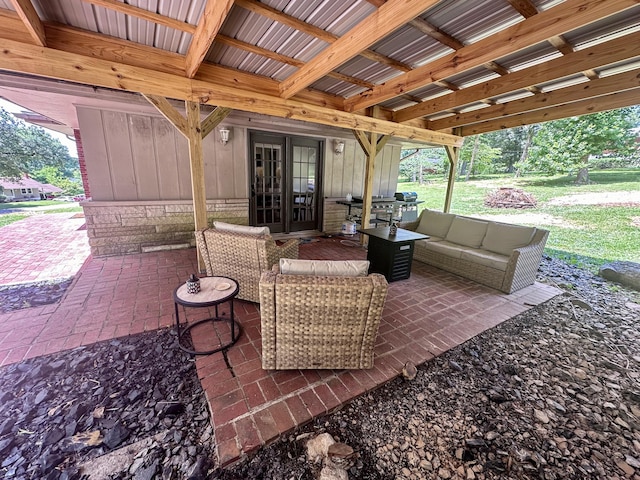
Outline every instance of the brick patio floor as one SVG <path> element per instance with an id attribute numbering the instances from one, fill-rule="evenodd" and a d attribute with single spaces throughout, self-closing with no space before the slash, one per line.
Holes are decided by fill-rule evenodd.
<path id="1" fill-rule="evenodd" d="M 330 412 L 359 395 L 374 389 L 399 375 L 405 362 L 422 363 L 490 328 L 558 294 L 559 290 L 541 283 L 508 295 L 414 261 L 411 279 L 390 284 L 377 342 L 374 368 L 370 370 L 322 370 L 264 371 L 260 366 L 260 319 L 258 305 L 242 301 L 235 301 L 235 315 L 242 328 L 242 334 L 237 343 L 225 352 L 196 357 L 197 371 L 210 406 L 219 463 L 226 465 L 317 416 Z M 89 257 L 60 303 L 0 314 L 0 361 L 2 365 L 99 341 L 174 326 L 173 290 L 196 270 L 195 249 L 102 258 Z M 300 257 L 320 259 L 364 259 L 367 253 L 355 243 L 335 237 L 300 246 Z M 203 308 L 187 310 L 189 321 L 211 316 L 213 312 Z M 196 343 L 214 341 L 203 332 L 197 334 Z"/>

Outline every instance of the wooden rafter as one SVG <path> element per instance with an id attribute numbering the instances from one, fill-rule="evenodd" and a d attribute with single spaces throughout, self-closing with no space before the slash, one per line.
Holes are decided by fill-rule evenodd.
<path id="1" fill-rule="evenodd" d="M 281 83 L 281 96 L 286 99 L 291 97 L 298 92 L 366 49 L 380 39 L 414 18 L 437 2 L 437 0 L 414 0 L 410 2 L 403 0 L 389 0 L 376 11 L 336 41 L 302 68 Z"/>
<path id="2" fill-rule="evenodd" d="M 30 0 L 11 0 L 16 12 L 26 27 L 33 41 L 40 46 L 46 46 L 46 37 L 43 24 L 42 23 Z"/>
<path id="3" fill-rule="evenodd" d="M 123 2 L 119 0 L 82 0 L 85 2 L 93 4 L 131 16 L 139 18 L 153 23 L 182 31 L 193 35 L 196 30 L 195 26 L 183 21 L 159 14 L 155 12 L 134 6 Z"/>
<path id="4" fill-rule="evenodd" d="M 194 34 L 185 59 L 186 73 L 189 78 L 193 78 L 197 72 L 226 17 L 233 4 L 233 0 L 207 0 L 204 11 Z"/>
<path id="5" fill-rule="evenodd" d="M 245 111 L 312 122 L 347 129 L 360 129 L 436 144 L 458 144 L 462 141 L 459 137 L 416 127 L 344 112 L 321 106 L 316 106 L 297 100 L 286 100 L 263 93 L 243 90 L 232 84 L 219 84 L 199 79 L 189 79 L 181 76 L 84 56 L 5 40 L 0 55 L 0 69 L 60 79 L 79 83 L 186 100 L 192 100 Z"/>
<path id="6" fill-rule="evenodd" d="M 461 127 L 460 134 L 464 136 L 475 135 L 488 132 L 550 121 L 568 117 L 577 116 L 636 105 L 640 94 L 640 87 L 625 91 L 571 103 L 538 110 L 482 123 Z"/>
<path id="7" fill-rule="evenodd" d="M 458 50 L 464 47 L 464 44 L 457 39 L 428 22 L 420 18 L 416 18 L 409 23 L 409 24 L 423 33 L 433 38 L 443 44 L 455 50 Z"/>
<path id="8" fill-rule="evenodd" d="M 313 37 L 317 38 L 329 44 L 334 43 L 339 37 L 327 31 L 289 15 L 265 4 L 254 0 L 236 0 L 235 4 L 240 7 L 257 14 L 263 16 Z M 406 72 L 411 70 L 410 66 L 369 49 L 365 49 L 358 54 L 368 59 L 388 66 L 397 70 Z"/>
<path id="9" fill-rule="evenodd" d="M 406 93 L 458 73 L 472 69 L 496 58 L 516 52 L 545 40 L 633 7 L 638 3 L 634 0 L 608 0 L 604 3 L 600 0 L 568 0 L 560 4 L 486 38 L 430 63 L 394 78 L 368 91 L 345 100 L 345 110 L 349 111 L 358 110 L 387 100 L 401 93 Z"/>
<path id="10" fill-rule="evenodd" d="M 233 109 L 221 107 L 216 107 L 201 123 L 201 131 L 203 139 L 211 133 L 230 113 Z"/>
<path id="11" fill-rule="evenodd" d="M 189 130 L 186 118 L 176 109 L 170 103 L 165 97 L 156 95 L 146 94 L 142 95 L 185 137 L 189 139 Z"/>
<path id="12" fill-rule="evenodd" d="M 399 122 L 444 111 L 522 89 L 579 73 L 587 69 L 600 67 L 640 56 L 640 33 L 636 32 L 598 45 L 574 52 L 568 55 L 550 60 L 538 65 L 510 73 L 504 76 L 445 95 L 395 112 L 394 119 Z"/>
<path id="13" fill-rule="evenodd" d="M 453 116 L 430 122 L 430 127 L 435 130 L 439 130 L 482 122 L 546 108 L 557 105 L 561 105 L 637 88 L 640 87 L 640 68 L 631 71 L 618 74 L 545 93 L 541 93 L 524 99 L 516 100 L 470 112 L 458 114 Z"/>
<path id="14" fill-rule="evenodd" d="M 298 67 L 299 68 L 305 65 L 305 63 L 297 59 L 268 50 L 258 46 L 219 34 L 216 38 L 216 42 L 249 52 L 286 64 Z M 374 84 L 351 76 L 341 74 L 337 72 L 329 72 L 328 76 L 335 79 L 356 85 L 366 88 L 373 88 Z"/>

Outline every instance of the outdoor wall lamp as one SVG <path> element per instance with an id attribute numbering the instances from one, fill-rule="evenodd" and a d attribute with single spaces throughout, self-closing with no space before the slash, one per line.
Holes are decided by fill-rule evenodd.
<path id="1" fill-rule="evenodd" d="M 334 140 L 334 148 L 335 154 L 340 155 L 344 152 L 345 143 L 341 140 Z"/>
<path id="2" fill-rule="evenodd" d="M 225 146 L 228 142 L 230 138 L 230 128 L 225 126 L 220 126 L 222 127 L 219 127 L 220 142 Z"/>

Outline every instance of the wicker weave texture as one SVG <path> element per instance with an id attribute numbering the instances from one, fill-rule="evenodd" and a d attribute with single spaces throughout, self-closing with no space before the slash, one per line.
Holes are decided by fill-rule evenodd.
<path id="1" fill-rule="evenodd" d="M 366 277 L 337 277 L 302 275 L 283 275 L 275 271 L 264 273 L 260 283 L 262 350 L 262 364 L 264 369 L 367 369 L 373 367 L 373 351 L 387 291 L 387 282 L 383 275 L 371 274 Z"/>
<path id="2" fill-rule="evenodd" d="M 549 232 L 543 229 L 537 229 L 529 245 L 514 250 L 510 257 L 505 271 L 472 262 L 466 259 L 448 257 L 421 247 L 420 242 L 416 242 L 414 250 L 414 259 L 461 276 L 506 293 L 512 293 L 534 283 Z M 420 217 L 417 221 L 406 224 L 403 228 L 414 231 L 420 223 Z"/>
<path id="3" fill-rule="evenodd" d="M 205 229 L 196 232 L 196 244 L 205 264 L 208 276 L 224 276 L 232 278 L 237 281 L 240 286 L 240 290 L 237 298 L 253 302 L 260 302 L 259 283 L 261 274 L 271 269 L 273 265 L 277 264 L 280 258 L 298 258 L 298 241 L 293 239 L 281 246 L 277 246 L 271 235 L 250 235 L 241 233 L 222 231 L 214 229 Z"/>

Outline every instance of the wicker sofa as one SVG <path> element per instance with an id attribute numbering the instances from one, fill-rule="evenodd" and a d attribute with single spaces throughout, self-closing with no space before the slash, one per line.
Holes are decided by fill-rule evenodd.
<path id="1" fill-rule="evenodd" d="M 367 369 L 373 367 L 374 346 L 387 292 L 387 281 L 381 274 L 367 274 L 369 261 L 347 261 L 281 260 L 280 266 L 275 266 L 272 271 L 263 273 L 260 283 L 260 300 L 262 351 L 262 368 L 267 369 Z"/>
<path id="2" fill-rule="evenodd" d="M 490 221 L 424 209 L 416 221 L 400 225 L 406 229 L 415 231 L 431 236 L 426 240 L 415 241 L 414 259 L 453 273 L 507 293 L 511 293 L 534 283 L 549 232 L 543 229 Z"/>
<path id="3" fill-rule="evenodd" d="M 276 245 L 267 227 L 252 227 L 229 224 L 222 222 L 214 222 L 214 228 L 200 230 L 195 232 L 196 244 L 199 252 L 204 261 L 207 276 L 224 276 L 232 278 L 239 283 L 240 289 L 237 298 L 257 303 L 260 299 L 258 286 L 261 274 L 265 271 L 269 271 L 282 258 L 298 258 L 298 239 L 292 239 L 280 246 Z"/>

